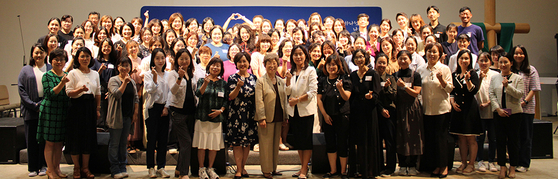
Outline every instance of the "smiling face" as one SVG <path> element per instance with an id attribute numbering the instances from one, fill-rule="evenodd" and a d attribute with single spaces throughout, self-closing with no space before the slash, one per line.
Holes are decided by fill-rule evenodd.
<path id="1" fill-rule="evenodd" d="M 259 17 L 257 17 L 253 19 L 253 23 L 256 28 L 254 29 L 259 29 L 261 27 L 262 23 L 262 21 L 263 19 Z"/>
<path id="2" fill-rule="evenodd" d="M 112 46 L 108 43 L 110 42 L 105 42 L 107 41 L 103 42 L 102 46 L 101 47 L 101 51 L 104 55 L 108 55 L 110 54 L 112 50 Z"/>
<path id="3" fill-rule="evenodd" d="M 292 33 L 292 31 L 296 26 L 296 24 L 292 22 L 287 22 L 287 24 L 286 29 L 288 33 Z"/>
<path id="4" fill-rule="evenodd" d="M 468 41 L 465 39 L 459 39 L 457 42 L 458 47 L 460 50 L 467 49 L 467 48 L 470 44 L 469 41 Z"/>
<path id="5" fill-rule="evenodd" d="M 55 71 L 62 71 L 65 65 L 66 61 L 66 59 L 61 56 L 59 56 L 51 60 L 52 63 L 52 66 Z"/>
<path id="6" fill-rule="evenodd" d="M 375 68 L 380 74 L 384 74 L 382 73 L 385 72 L 386 69 L 388 64 L 388 59 L 384 56 L 380 56 L 382 57 L 377 58 L 375 62 Z"/>
<path id="7" fill-rule="evenodd" d="M 109 18 L 105 19 L 105 20 L 101 22 L 101 26 L 106 28 L 107 29 L 111 29 L 113 25 L 111 19 L 107 19 Z"/>
<path id="8" fill-rule="evenodd" d="M 389 31 L 391 28 L 390 24 L 386 21 L 384 21 L 380 26 L 380 28 L 382 32 L 382 34 L 390 33 L 389 32 Z"/>
<path id="9" fill-rule="evenodd" d="M 142 41 L 142 42 L 146 43 L 150 43 L 149 42 L 152 38 L 153 36 L 151 32 L 152 31 L 146 30 L 143 34 L 142 39 L 141 37 Z"/>
<path id="10" fill-rule="evenodd" d="M 522 49 L 520 48 L 515 48 L 514 54 L 513 57 L 516 62 L 516 63 L 520 64 L 524 61 L 525 57 L 525 55 Z"/>
<path id="11" fill-rule="evenodd" d="M 397 32 L 393 37 L 394 42 L 397 44 L 402 44 L 404 40 L 404 36 L 402 31 L 397 31 Z"/>
<path id="12" fill-rule="evenodd" d="M 405 69 L 409 68 L 409 64 L 411 63 L 411 59 L 407 54 L 403 53 L 404 54 L 400 55 L 397 61 L 399 66 L 401 69 Z"/>
<path id="13" fill-rule="evenodd" d="M 422 32 L 421 33 L 421 37 L 423 40 L 428 36 L 432 34 L 432 30 L 431 32 L 430 28 L 424 28 Z"/>
<path id="14" fill-rule="evenodd" d="M 171 27 L 174 29 L 172 30 L 179 31 L 182 29 L 183 25 L 183 21 L 179 18 L 175 18 L 172 23 Z"/>
<path id="15" fill-rule="evenodd" d="M 91 55 L 86 53 L 83 51 L 79 54 L 78 59 L 78 61 L 80 65 L 80 68 L 88 68 L 89 65 L 91 60 Z"/>
<path id="16" fill-rule="evenodd" d="M 161 32 L 161 26 L 157 23 L 156 23 L 152 25 L 151 28 L 152 32 L 156 34 L 160 34 Z"/>
<path id="17" fill-rule="evenodd" d="M 326 44 L 326 45 L 323 46 L 323 53 L 325 57 L 326 58 L 333 54 L 334 52 L 333 47 L 330 46 Z"/>
<path id="18" fill-rule="evenodd" d="M 283 54 L 285 57 L 289 57 L 291 54 L 293 47 L 293 46 L 292 42 L 288 41 L 290 42 L 286 42 L 282 49 Z"/>
<path id="19" fill-rule="evenodd" d="M 77 28 L 74 32 L 74 38 L 79 38 L 77 37 L 81 38 L 84 38 L 85 34 L 84 30 L 81 28 Z"/>
<path id="20" fill-rule="evenodd" d="M 32 57 L 34 61 L 36 66 L 38 66 L 42 67 L 44 65 L 46 54 L 41 48 L 37 47 L 33 50 L 33 55 Z"/>
<path id="21" fill-rule="evenodd" d="M 185 47 L 185 45 L 183 41 L 182 40 L 178 40 L 175 45 L 173 49 L 175 53 L 179 51 L 178 50 L 186 48 Z"/>
<path id="22" fill-rule="evenodd" d="M 122 34 L 123 38 L 129 39 L 135 34 L 132 34 L 132 30 L 130 26 L 124 26 L 123 29 Z"/>
<path id="23" fill-rule="evenodd" d="M 358 17 L 357 25 L 358 23 L 359 27 L 364 27 L 364 28 L 368 26 L 369 24 L 368 18 L 366 17 L 360 17 L 359 19 Z"/>
<path id="24" fill-rule="evenodd" d="M 302 40 L 303 42 L 303 36 L 302 31 L 299 30 L 297 31 L 294 33 L 293 33 L 292 37 L 293 35 L 293 42 L 294 40 L 296 44 L 303 43 Z"/>
<path id="25" fill-rule="evenodd" d="M 223 33 L 219 28 L 216 28 L 212 30 L 211 34 L 212 44 L 213 42 L 217 43 L 221 42 Z"/>
<path id="26" fill-rule="evenodd" d="M 499 63 L 499 67 L 502 73 L 509 73 L 511 69 L 511 67 L 513 64 L 507 57 L 503 56 L 501 58 L 500 56 L 498 63 Z"/>
<path id="27" fill-rule="evenodd" d="M 244 72 L 249 68 L 250 64 L 246 58 L 245 56 L 241 56 L 243 57 L 236 63 L 236 67 L 239 71 L 243 71 Z"/>
<path id="28" fill-rule="evenodd" d="M 138 35 L 141 31 L 142 25 L 139 20 L 135 20 L 132 24 L 134 27 L 135 33 L 137 33 L 133 35 Z"/>
<path id="29" fill-rule="evenodd" d="M 336 33 L 340 33 L 343 29 L 344 31 L 344 29 L 340 21 L 335 21 L 333 28 L 335 32 Z"/>
<path id="30" fill-rule="evenodd" d="M 267 34 L 271 28 L 271 23 L 267 21 L 266 21 L 264 22 L 263 22 L 261 26 L 261 30 L 263 34 Z"/>
<path id="31" fill-rule="evenodd" d="M 448 37 L 448 39 L 455 39 L 457 36 L 457 28 L 451 28 L 447 31 L 446 32 L 446 33 Z"/>
<path id="32" fill-rule="evenodd" d="M 383 53 L 391 55 L 393 48 L 392 44 L 391 43 L 387 41 L 383 41 L 381 44 L 381 48 Z"/>
<path id="33" fill-rule="evenodd" d="M 321 51 L 322 50 L 318 47 L 315 48 L 310 51 L 311 60 L 312 59 L 314 61 L 319 59 L 321 56 L 322 55 Z"/>
<path id="34" fill-rule="evenodd" d="M 428 18 L 432 21 L 435 21 L 439 19 L 437 18 L 441 15 L 433 8 L 430 8 L 428 11 L 428 16 L 427 14 Z"/>
<path id="35" fill-rule="evenodd" d="M 416 48 L 417 45 L 415 41 L 410 39 L 407 39 L 406 44 L 405 42 L 406 51 L 407 49 L 410 53 L 411 51 L 411 54 L 415 52 Z"/>
<path id="36" fill-rule="evenodd" d="M 49 38 L 47 44 L 49 51 L 53 50 L 58 47 L 58 41 L 56 37 L 57 36 L 53 36 Z"/>
<path id="37" fill-rule="evenodd" d="M 72 20 L 70 19 L 72 18 L 67 18 L 61 22 L 62 24 L 62 28 L 66 30 L 67 31 L 69 31 L 71 28 L 73 24 Z"/>
<path id="38" fill-rule="evenodd" d="M 376 28 L 378 26 L 371 28 L 368 35 L 369 35 L 370 39 L 370 41 L 374 42 L 378 40 L 377 39 L 379 36 L 380 35 L 379 30 L 380 29 Z"/>
<path id="39" fill-rule="evenodd" d="M 166 35 L 166 40 L 167 44 L 172 44 L 172 41 L 175 41 L 173 40 L 177 38 L 176 37 L 175 33 L 171 33 L 173 32 L 169 33 Z"/>
<path id="40" fill-rule="evenodd" d="M 326 18 L 324 24 L 325 30 L 332 30 L 333 28 L 333 23 L 334 23 L 333 19 L 329 18 Z"/>
<path id="41" fill-rule="evenodd" d="M 157 53 L 156 54 L 154 60 L 155 65 L 158 70 L 156 71 L 161 71 L 158 69 L 162 69 L 163 65 L 166 63 L 165 58 L 165 57 L 164 53 L 160 52 L 159 52 Z"/>
<path id="42" fill-rule="evenodd" d="M 125 63 L 120 63 L 118 66 L 119 75 L 120 74 L 127 74 L 129 73 L 131 68 L 131 64 L 129 63 L 123 62 Z"/>
<path id="43" fill-rule="evenodd" d="M 271 34 L 271 43 L 276 45 L 277 44 L 279 43 L 280 37 L 279 31 L 275 31 L 275 32 Z"/>
<path id="44" fill-rule="evenodd" d="M 328 74 L 333 75 L 337 75 L 339 71 L 339 67 L 334 61 L 334 60 L 331 61 L 329 61 L 331 62 L 326 64 L 326 69 L 328 73 Z"/>
<path id="45" fill-rule="evenodd" d="M 196 37 L 194 36 L 196 35 L 191 35 L 193 36 L 188 37 L 187 42 L 188 47 L 194 47 L 196 46 L 198 42 Z"/>
<path id="46" fill-rule="evenodd" d="M 362 38 L 357 38 L 355 41 L 354 46 L 356 50 L 360 49 L 364 49 L 366 48 L 366 44 L 364 39 Z"/>
<path id="47" fill-rule="evenodd" d="M 435 46 L 433 48 L 429 49 L 426 51 L 426 55 L 428 60 L 428 64 L 433 65 L 437 63 L 440 57 L 440 53 L 439 49 Z"/>
<path id="48" fill-rule="evenodd" d="M 275 25 L 275 29 L 276 29 L 281 32 L 283 32 L 285 27 L 284 26 L 284 22 L 280 20 L 278 21 L 276 21 Z"/>
<path id="49" fill-rule="evenodd" d="M 72 53 L 73 55 L 76 51 L 77 53 L 77 50 L 85 45 L 83 40 L 77 40 L 73 42 L 72 45 Z"/>
<path id="50" fill-rule="evenodd" d="M 187 53 L 183 53 L 178 57 L 177 61 L 179 66 L 181 66 L 183 70 L 188 70 L 186 69 L 190 66 L 191 62 L 191 59 Z"/>
<path id="51" fill-rule="evenodd" d="M 201 63 L 205 65 L 206 64 L 210 61 L 211 57 L 211 54 L 209 53 L 200 53 L 199 55 Z"/>
<path id="52" fill-rule="evenodd" d="M 228 51 L 229 55 L 231 59 L 235 57 L 238 52 L 239 54 L 240 50 L 237 45 L 233 45 L 233 47 L 232 45 Z"/>
<path id="53" fill-rule="evenodd" d="M 426 38 L 426 42 L 425 45 L 432 43 L 435 43 L 436 41 L 435 37 L 431 36 L 429 36 Z"/>
<path id="54" fill-rule="evenodd" d="M 365 62 L 366 61 L 365 56 L 366 55 L 359 51 L 357 51 L 356 53 L 355 51 L 354 58 L 353 56 L 355 65 L 359 67 L 359 69 L 362 68 L 367 65 Z"/>
<path id="55" fill-rule="evenodd" d="M 341 45 L 347 45 L 349 42 L 349 37 L 343 35 L 339 37 L 339 41 Z"/>
<path id="56" fill-rule="evenodd" d="M 89 21 L 90 22 L 86 22 L 84 27 L 85 31 L 85 37 L 90 37 L 90 34 L 94 33 L 93 32 L 93 26 L 91 22 Z"/>
<path id="57" fill-rule="evenodd" d="M 416 30 L 414 31 L 418 31 L 420 29 L 421 25 L 421 24 L 418 18 L 417 18 L 412 21 L 411 22 L 412 28 Z"/>
<path id="58" fill-rule="evenodd" d="M 266 52 L 270 49 L 271 43 L 267 41 L 263 41 L 265 42 L 261 42 L 260 45 L 260 52 Z"/>
<path id="59" fill-rule="evenodd" d="M 293 60 L 297 67 L 302 68 L 304 65 L 306 59 L 306 55 L 304 53 L 302 49 L 298 48 L 293 52 Z"/>
<path id="60" fill-rule="evenodd" d="M 124 25 L 124 20 L 123 22 L 122 18 L 118 18 L 115 20 L 114 27 L 118 29 Z"/>
<path id="61" fill-rule="evenodd" d="M 468 53 L 463 53 L 465 54 L 462 54 L 458 60 L 458 63 L 461 68 L 463 68 L 467 69 L 469 65 L 471 62 L 471 58 Z"/>
<path id="62" fill-rule="evenodd" d="M 127 49 L 128 54 L 131 56 L 136 57 L 139 51 L 139 47 L 138 47 L 137 43 L 132 43 L 134 44 L 129 45 Z"/>
<path id="63" fill-rule="evenodd" d="M 243 28 L 240 29 L 240 36 L 243 42 L 247 42 L 250 38 L 250 34 L 249 34 L 247 29 L 243 27 Z"/>
<path id="64" fill-rule="evenodd" d="M 462 22 L 462 23 L 466 24 L 469 23 L 472 17 L 472 13 L 468 10 L 464 10 L 466 11 L 461 12 L 459 16 Z"/>
<path id="65" fill-rule="evenodd" d="M 60 24 L 57 22 L 59 21 L 53 20 L 49 22 L 48 27 L 50 33 L 53 34 L 57 34 L 60 29 Z"/>
<path id="66" fill-rule="evenodd" d="M 213 27 L 213 23 L 211 21 L 207 21 L 203 26 L 204 31 L 208 33 L 209 33 L 209 32 L 212 28 Z"/>
<path id="67" fill-rule="evenodd" d="M 316 22 L 317 23 L 321 23 L 321 21 L 320 16 L 316 15 L 313 15 L 310 20 L 312 21 L 310 23 Z"/>
<path id="68" fill-rule="evenodd" d="M 486 56 L 488 55 L 480 55 L 478 58 L 478 63 L 481 70 L 485 70 L 489 69 L 489 68 L 491 65 L 491 63 L 488 57 Z"/>
<path id="69" fill-rule="evenodd" d="M 106 30 L 103 30 L 99 31 L 99 32 L 97 36 L 98 40 L 101 41 L 103 41 L 106 37 L 107 39 L 107 32 Z"/>
<path id="70" fill-rule="evenodd" d="M 267 74 L 275 74 L 277 71 L 278 65 L 276 60 L 268 60 L 264 65 Z"/>
<path id="71" fill-rule="evenodd" d="M 152 51 L 157 48 L 162 48 L 163 46 L 161 42 L 157 41 L 155 41 L 152 45 L 150 50 Z"/>
<path id="72" fill-rule="evenodd" d="M 408 21 L 406 17 L 401 15 L 397 17 L 397 22 L 401 29 L 403 29 L 407 28 L 407 25 Z"/>
<path id="73" fill-rule="evenodd" d="M 188 28 L 190 32 L 197 32 L 198 28 L 199 25 L 198 25 L 197 21 L 193 21 L 189 24 Z"/>
<path id="74" fill-rule="evenodd" d="M 222 67 L 220 63 L 214 63 L 210 66 L 209 71 L 210 69 L 209 74 L 215 77 L 217 77 L 220 73 Z"/>

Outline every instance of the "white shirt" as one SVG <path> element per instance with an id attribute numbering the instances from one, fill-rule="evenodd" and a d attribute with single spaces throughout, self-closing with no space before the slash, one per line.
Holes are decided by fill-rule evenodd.
<path id="1" fill-rule="evenodd" d="M 92 70 L 89 70 L 89 73 L 83 73 L 81 70 L 77 69 L 73 69 L 68 73 L 67 77 L 69 78 L 69 82 L 66 83 L 66 92 L 70 98 L 78 98 L 85 94 L 101 95 L 100 88 L 100 82 L 99 75 L 96 71 Z M 85 85 L 88 89 L 88 91 L 86 91 L 82 92 L 75 96 L 71 96 L 70 97 L 69 92 L 80 88 Z"/>
<path id="2" fill-rule="evenodd" d="M 499 73 L 493 70 L 489 69 L 487 73 L 486 72 L 486 77 L 483 78 L 479 87 L 479 89 L 476 95 L 475 95 L 477 102 L 478 100 L 479 105 L 490 101 L 489 93 L 489 89 L 491 80 L 494 75 L 499 75 Z M 493 111 L 491 106 L 490 103 L 487 107 L 483 108 L 479 108 L 481 119 L 493 119 Z M 479 76 L 480 79 L 480 71 L 476 72 Z"/>
<path id="3" fill-rule="evenodd" d="M 451 72 L 456 72 L 454 71 L 458 68 L 457 55 L 458 55 L 460 50 L 458 51 L 450 57 L 450 59 L 448 63 L 448 67 L 450 68 Z M 477 55 L 471 53 L 472 57 L 471 64 L 472 62 L 472 67 L 475 69 L 479 69 L 479 67 L 477 63 Z"/>
<path id="4" fill-rule="evenodd" d="M 303 117 L 315 114 L 317 113 L 317 98 L 316 100 L 317 92 L 317 83 L 318 83 L 316 71 L 314 67 L 308 66 L 305 70 L 301 70 L 299 74 L 294 73 L 291 79 L 290 84 L 286 89 L 286 94 L 292 98 L 297 98 L 305 94 L 309 95 L 307 101 L 301 101 L 296 105 L 300 117 Z M 289 116 L 294 117 L 294 106 L 288 105 L 286 110 Z M 298 80 L 296 76 L 296 75 L 298 75 Z"/>
<path id="5" fill-rule="evenodd" d="M 412 55 L 412 61 L 409 67 L 412 71 L 414 71 L 419 67 L 425 64 L 426 63 L 422 56 L 421 56 L 416 52 L 415 51 Z"/>
<path id="6" fill-rule="evenodd" d="M 262 76 L 266 73 L 266 70 L 263 63 L 264 59 L 264 55 L 258 52 L 253 52 L 251 56 L 251 59 L 250 66 L 252 69 L 253 74 L 257 76 L 256 77 L 260 78 Z"/>
<path id="7" fill-rule="evenodd" d="M 453 89 L 452 79 L 452 75 L 449 68 L 445 65 L 439 62 L 437 62 L 433 67 L 429 67 L 428 63 L 418 68 L 417 71 L 421 76 L 422 80 L 422 88 L 421 92 L 423 103 L 424 115 L 439 115 L 451 112 L 450 97 L 450 93 Z M 446 83 L 446 88 L 442 87 L 436 75 L 438 73 L 442 73 L 443 78 Z"/>
<path id="8" fill-rule="evenodd" d="M 33 68 L 34 73 L 36 80 L 37 85 L 38 97 L 43 97 L 43 91 L 42 78 L 44 74 L 45 72 L 46 74 L 46 64 L 43 64 L 42 68 L 41 66 L 40 68 L 35 65 Z"/>
<path id="9" fill-rule="evenodd" d="M 183 106 L 186 94 L 187 86 L 187 81 L 183 78 L 181 79 L 181 83 L 177 84 L 176 80 L 177 81 L 179 77 L 179 74 L 174 70 L 170 70 L 168 76 L 167 74 L 166 80 L 168 83 L 169 89 L 168 98 L 166 106 L 172 106 L 178 108 L 182 108 Z M 197 84 L 198 78 L 195 77 L 195 76 L 190 78 L 191 88 L 192 86 L 192 92 L 194 95 L 194 99 L 196 106 L 198 102 L 198 97 L 194 94 L 197 88 Z"/>
<path id="10" fill-rule="evenodd" d="M 166 104 L 168 98 L 168 94 L 169 90 L 168 84 L 166 81 L 167 78 L 169 73 L 167 71 L 163 72 L 163 75 L 157 75 L 157 83 L 155 83 L 153 79 L 153 75 L 150 70 L 142 73 L 144 77 L 145 102 L 143 108 L 144 119 L 148 119 L 149 118 L 148 109 L 151 109 L 155 103 L 160 104 Z"/>

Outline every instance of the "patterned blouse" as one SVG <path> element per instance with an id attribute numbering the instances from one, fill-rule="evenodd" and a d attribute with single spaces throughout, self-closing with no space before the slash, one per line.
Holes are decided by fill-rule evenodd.
<path id="1" fill-rule="evenodd" d="M 212 109 L 218 110 L 224 107 L 226 108 L 228 104 L 229 94 L 227 83 L 222 78 L 217 81 L 210 81 L 205 90 L 204 94 L 201 94 L 200 90 L 204 82 L 204 78 L 200 78 L 197 83 L 197 88 L 195 94 L 199 99 L 198 106 L 196 110 L 195 119 L 203 121 L 216 122 L 222 122 L 226 120 L 225 111 L 218 116 L 212 119 L 208 114 L 213 113 Z"/>

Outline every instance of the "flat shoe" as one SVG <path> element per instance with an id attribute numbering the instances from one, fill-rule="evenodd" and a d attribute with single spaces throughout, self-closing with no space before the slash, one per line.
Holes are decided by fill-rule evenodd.
<path id="1" fill-rule="evenodd" d="M 284 175 L 280 172 L 275 171 L 271 173 L 271 175 L 276 176 Z"/>

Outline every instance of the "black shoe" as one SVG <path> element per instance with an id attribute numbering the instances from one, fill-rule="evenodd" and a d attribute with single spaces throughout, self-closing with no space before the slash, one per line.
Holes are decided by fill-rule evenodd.
<path id="1" fill-rule="evenodd" d="M 439 178 L 446 178 L 448 175 L 447 174 L 443 175 L 441 174 L 440 173 Z"/>
<path id="2" fill-rule="evenodd" d="M 394 174 L 393 173 L 391 170 L 387 169 L 382 171 L 381 170 L 380 176 L 385 177 L 389 177 Z"/>
<path id="3" fill-rule="evenodd" d="M 234 176 L 234 179 L 241 179 L 243 177 L 241 176 Z"/>
<path id="4" fill-rule="evenodd" d="M 331 178 L 338 175 L 337 173 L 331 173 L 330 172 L 326 173 L 323 177 L 324 178 Z"/>
<path id="5" fill-rule="evenodd" d="M 284 175 L 280 172 L 275 171 L 270 174 L 273 176 L 279 176 Z"/>
<path id="6" fill-rule="evenodd" d="M 248 178 L 249 176 L 249 174 L 241 174 L 241 178 L 242 177 Z"/>
<path id="7" fill-rule="evenodd" d="M 442 175 L 433 173 L 429 176 L 432 177 L 440 177 Z"/>
<path id="8" fill-rule="evenodd" d="M 348 175 L 346 174 L 342 174 L 341 177 L 341 179 L 349 179 Z"/>

